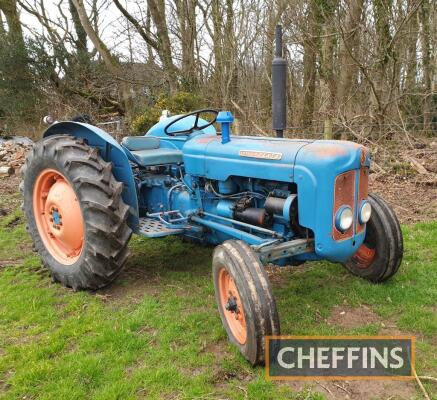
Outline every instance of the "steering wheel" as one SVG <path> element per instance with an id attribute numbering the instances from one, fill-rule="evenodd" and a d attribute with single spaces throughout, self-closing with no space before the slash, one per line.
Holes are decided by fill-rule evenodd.
<path id="1" fill-rule="evenodd" d="M 166 135 L 173 136 L 185 135 L 190 134 L 196 131 L 202 130 L 210 126 L 215 123 L 217 118 L 218 112 L 217 110 L 209 109 L 200 109 L 202 110 L 197 110 L 190 113 L 185 114 L 175 119 L 165 126 L 164 131 Z M 169 131 L 169 128 L 178 122 L 191 116 L 195 116 L 194 124 L 191 128 L 183 130 L 177 131 Z M 199 126 L 199 121 L 201 113 L 209 113 L 214 114 L 213 120 L 206 123 L 206 124 Z"/>

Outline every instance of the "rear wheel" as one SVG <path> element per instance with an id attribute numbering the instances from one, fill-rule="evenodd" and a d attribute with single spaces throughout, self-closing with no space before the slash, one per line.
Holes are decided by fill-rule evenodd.
<path id="1" fill-rule="evenodd" d="M 264 363 L 265 337 L 269 335 L 280 335 L 279 319 L 269 280 L 263 266 L 254 252 L 247 244 L 241 241 L 230 240 L 215 248 L 213 256 L 213 278 L 217 303 L 221 319 L 231 342 L 235 344 L 246 359 L 253 365 Z"/>
<path id="2" fill-rule="evenodd" d="M 355 254 L 344 264 L 349 271 L 353 274 L 376 283 L 384 281 L 393 276 L 399 270 L 403 255 L 403 238 L 399 223 L 393 210 L 381 197 L 375 194 L 370 194 L 369 198 L 372 208 L 372 212 L 371 217 L 366 227 L 366 235 L 363 243 Z"/>
<path id="3" fill-rule="evenodd" d="M 36 144 L 27 159 L 22 171 L 23 179 L 21 186 L 24 198 L 23 206 L 27 221 L 27 228 L 33 240 L 36 249 L 55 280 L 75 289 L 98 289 L 110 283 L 118 274 L 128 257 L 127 245 L 131 235 L 131 230 L 127 224 L 130 209 L 121 199 L 123 184 L 116 181 L 111 172 L 111 164 L 104 161 L 97 155 L 97 150 L 88 146 L 80 139 L 64 135 L 50 136 Z"/>

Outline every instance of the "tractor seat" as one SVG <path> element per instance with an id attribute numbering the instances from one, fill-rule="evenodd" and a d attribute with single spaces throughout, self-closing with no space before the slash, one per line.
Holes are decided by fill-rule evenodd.
<path id="1" fill-rule="evenodd" d="M 182 163 L 183 159 L 182 153 L 180 150 L 160 147 L 160 138 L 149 136 L 135 136 L 131 137 L 124 137 L 121 144 L 128 149 L 140 165 L 145 166 L 168 164 Z"/>

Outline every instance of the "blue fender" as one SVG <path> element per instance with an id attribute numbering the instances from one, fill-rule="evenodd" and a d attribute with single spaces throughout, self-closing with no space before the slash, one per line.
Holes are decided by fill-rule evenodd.
<path id="1" fill-rule="evenodd" d="M 128 223 L 132 230 L 137 231 L 139 223 L 139 218 L 138 201 L 136 187 L 131 167 L 127 156 L 120 144 L 106 132 L 95 126 L 83 123 L 75 122 L 60 122 L 51 126 L 44 132 L 43 137 L 59 134 L 71 135 L 78 138 L 83 138 L 87 142 L 89 146 L 99 149 L 99 155 L 106 161 L 112 163 L 112 172 L 117 181 L 122 182 L 124 185 L 122 196 L 124 202 L 130 206 L 131 214 Z"/>

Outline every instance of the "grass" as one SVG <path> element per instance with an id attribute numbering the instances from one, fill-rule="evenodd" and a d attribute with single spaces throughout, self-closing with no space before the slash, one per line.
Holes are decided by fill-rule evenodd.
<path id="1" fill-rule="evenodd" d="M 75 292 L 52 283 L 36 255 L 30 251 L 30 242 L 24 229 L 21 211 L 15 210 L 0 220 L 0 399 L 7 399 L 213 399 L 218 398 L 241 399 L 323 399 L 328 393 L 321 387 L 295 387 L 282 383 L 272 383 L 265 380 L 263 368 L 251 368 L 227 341 L 216 309 L 210 273 L 211 248 L 204 248 L 185 243 L 176 238 L 150 240 L 134 237 L 131 243 L 132 254 L 125 273 L 111 287 L 97 293 Z M 365 304 L 374 312 L 386 327 L 386 333 L 411 333 L 417 336 L 417 369 L 419 375 L 437 375 L 437 222 L 403 227 L 406 247 L 405 258 L 400 272 L 384 285 L 373 285 L 350 275 L 340 266 L 324 262 L 314 263 L 305 268 L 278 271 L 272 279 L 284 334 L 376 334 L 383 328 L 380 322 L 365 323 L 348 329 L 328 322 L 334 306 L 357 308 Z M 428 392 L 437 400 L 436 387 L 425 383 Z"/>

